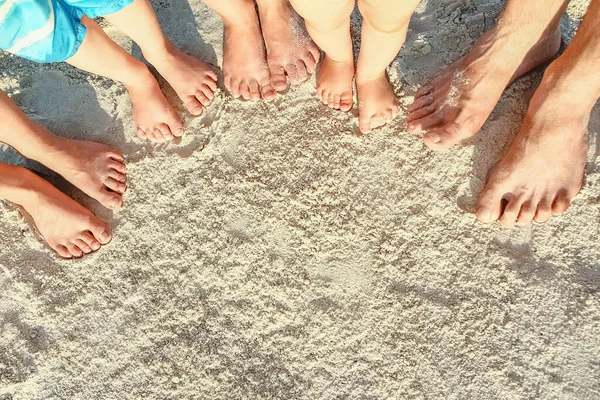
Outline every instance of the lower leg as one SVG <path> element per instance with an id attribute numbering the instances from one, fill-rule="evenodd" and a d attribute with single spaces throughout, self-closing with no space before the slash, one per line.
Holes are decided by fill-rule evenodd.
<path id="1" fill-rule="evenodd" d="M 558 51 L 560 45 L 559 20 L 567 5 L 569 0 L 508 0 L 496 26 L 482 36 L 465 56 L 444 70 L 429 84 L 416 92 L 414 103 L 410 106 L 407 121 L 410 132 L 415 133 L 424 130 L 431 130 L 425 137 L 425 144 L 434 149 L 446 149 L 463 139 L 474 135 L 481 127 L 492 111 L 506 87 L 517 78 L 551 59 Z"/>
<path id="2" fill-rule="evenodd" d="M 118 208 L 122 203 L 122 194 L 126 189 L 126 171 L 122 156 L 119 152 L 99 143 L 72 140 L 59 137 L 27 118 L 25 114 L 16 106 L 4 92 L 0 91 L 0 118 L 3 122 L 0 126 L 0 142 L 7 143 L 26 157 L 38 161 L 61 175 L 73 184 L 108 208 Z"/>
<path id="3" fill-rule="evenodd" d="M 350 32 L 350 16 L 354 7 L 354 0 L 315 0 L 311 1 L 291 0 L 292 4 L 298 13 L 305 19 L 308 32 L 317 45 L 325 52 L 325 57 L 317 78 L 317 92 L 322 102 L 333 108 L 348 111 L 352 106 L 352 82 L 354 75 L 354 57 Z"/>
<path id="4" fill-rule="evenodd" d="M 184 103 L 191 114 L 198 115 L 202 112 L 204 106 L 208 105 L 215 95 L 217 75 L 208 65 L 180 51 L 172 43 L 163 33 L 155 14 L 148 0 L 134 0 L 131 4 L 115 13 L 109 14 L 103 17 L 117 27 L 139 45 L 145 57 L 172 86 Z"/>
<path id="5" fill-rule="evenodd" d="M 398 6 L 397 2 L 390 0 L 359 0 L 359 7 L 363 16 L 362 39 L 361 50 L 358 58 L 356 80 L 359 103 L 359 122 L 360 130 L 364 133 L 370 132 L 374 128 L 384 124 L 397 116 L 398 112 L 398 105 L 394 94 L 385 74 L 385 70 L 397 55 L 406 38 L 407 31 L 410 18 L 418 2 L 414 0 L 403 3 L 402 7 Z"/>
<path id="6" fill-rule="evenodd" d="M 494 171 L 478 203 L 477 216 L 481 221 L 488 222 L 499 219 L 503 225 L 512 226 L 517 222 L 528 223 L 534 219 L 539 222 L 545 222 L 550 216 L 564 213 L 581 188 L 588 149 L 588 124 L 591 111 L 600 95 L 600 77 L 596 71 L 600 62 L 600 36 L 597 27 L 600 22 L 600 0 L 593 0 L 576 36 L 565 52 L 546 69 L 542 82 L 531 100 L 522 128 L 511 145 L 505 157 Z M 502 207 L 503 200 L 507 202 L 506 208 Z"/>

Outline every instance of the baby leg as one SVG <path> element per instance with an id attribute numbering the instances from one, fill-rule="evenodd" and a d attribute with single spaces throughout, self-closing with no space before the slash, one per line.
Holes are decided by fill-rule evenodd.
<path id="1" fill-rule="evenodd" d="M 352 107 L 352 83 L 354 75 L 354 59 L 352 43 L 350 36 L 350 16 L 354 7 L 354 0 L 292 0 L 291 3 L 298 13 L 305 19 L 308 32 L 316 43 L 325 53 L 323 63 L 317 75 L 317 93 L 322 102 L 330 107 L 344 111 L 349 111 Z"/>
<path id="2" fill-rule="evenodd" d="M 357 67 L 356 81 L 359 106 L 359 122 L 360 130 L 364 133 L 369 133 L 373 128 L 386 124 L 398 115 L 398 106 L 397 101 L 385 73 L 387 66 L 393 61 L 405 40 L 410 18 L 420 0 L 409 0 L 400 2 L 393 0 L 359 0 L 359 8 L 363 16 L 362 41 Z"/>

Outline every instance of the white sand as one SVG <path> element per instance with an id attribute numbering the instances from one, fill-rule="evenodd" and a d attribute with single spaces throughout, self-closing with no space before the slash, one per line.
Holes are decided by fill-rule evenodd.
<path id="1" fill-rule="evenodd" d="M 544 225 L 509 229 L 477 223 L 471 210 L 489 170 L 502 156 L 515 133 L 542 72 L 534 72 L 509 88 L 480 134 L 462 145 L 440 154 L 426 149 L 420 138 L 406 133 L 402 118 L 368 136 L 357 135 L 356 118 L 324 107 L 316 100 L 314 78 L 270 103 L 242 103 L 220 92 L 204 117 L 187 121 L 187 136 L 178 144 L 154 146 L 136 138 L 127 95 L 122 85 L 77 71 L 67 65 L 38 65 L 3 54 L 0 58 L 0 85 L 31 117 L 65 136 L 100 141 L 120 148 L 127 156 L 130 184 L 124 209 L 112 214 L 78 192 L 68 191 L 114 227 L 114 241 L 99 253 L 77 261 L 59 261 L 39 243 L 13 210 L 0 206 L 0 399 L 406 399 L 600 399 L 600 161 L 600 112 L 596 106 L 590 124 L 591 140 L 585 187 L 567 214 Z M 463 52 L 499 15 L 501 0 L 430 0 L 419 7 L 406 45 L 389 72 L 404 105 L 418 86 Z M 162 0 L 154 2 L 167 33 L 183 48 L 216 64 L 222 60 L 222 25 L 216 15 L 197 0 Z M 570 40 L 589 1 L 575 0 L 562 22 L 566 40 Z M 133 45 L 110 26 L 106 31 L 128 50 Z"/>

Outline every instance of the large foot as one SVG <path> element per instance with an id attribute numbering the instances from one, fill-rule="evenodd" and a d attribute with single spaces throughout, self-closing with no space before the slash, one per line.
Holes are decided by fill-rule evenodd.
<path id="1" fill-rule="evenodd" d="M 111 209 L 119 208 L 123 202 L 122 196 L 127 188 L 126 167 L 121 153 L 103 144 L 87 141 L 79 141 L 56 137 L 55 142 L 52 146 L 53 151 L 49 152 L 41 162 L 62 176 L 85 193 L 98 201 L 104 206 Z"/>
<path id="2" fill-rule="evenodd" d="M 37 229 L 49 246 L 63 258 L 79 257 L 97 250 L 103 245 L 108 243 L 111 239 L 111 233 L 107 224 L 101 221 L 91 212 L 55 188 L 51 184 L 28 171 L 24 170 L 23 186 L 27 191 L 19 203 L 32 217 Z"/>
<path id="3" fill-rule="evenodd" d="M 588 149 L 588 135 L 587 128 L 590 112 L 582 102 L 572 85 L 560 85 L 545 77 L 532 100 L 522 128 L 510 147 L 507 154 L 494 171 L 482 194 L 478 204 L 476 214 L 478 219 L 484 222 L 499 220 L 502 225 L 514 226 L 516 222 L 528 224 L 533 220 L 544 223 L 553 215 L 563 214 L 581 188 Z M 552 75 L 548 70 L 545 76 Z"/>
<path id="4" fill-rule="evenodd" d="M 175 137 L 180 137 L 183 133 L 183 123 L 163 94 L 157 82 L 148 70 L 144 69 L 140 74 L 137 82 L 125 85 L 130 95 L 133 107 L 133 117 L 137 127 L 137 135 L 141 138 L 146 138 L 154 142 L 162 142 L 171 140 Z"/>
<path id="5" fill-rule="evenodd" d="M 356 80 L 359 107 L 359 128 L 362 133 L 368 133 L 372 130 L 389 122 L 397 116 L 399 112 L 399 106 L 395 95 L 384 73 L 381 77 L 373 80 L 361 80 L 359 75 Z"/>
<path id="6" fill-rule="evenodd" d="M 155 66 L 158 71 L 169 83 L 183 102 L 190 113 L 194 115 L 200 115 L 205 107 L 209 105 L 214 96 L 214 92 L 218 86 L 216 82 L 218 77 L 215 71 L 205 63 L 181 51 L 168 41 L 166 46 L 166 50 L 157 56 L 147 56 L 148 60 Z"/>
<path id="7" fill-rule="evenodd" d="M 344 111 L 348 111 L 352 108 L 353 102 L 353 92 L 352 85 L 354 77 L 354 60 L 342 62 L 334 61 L 326 55 L 320 68 L 317 75 L 317 95 L 323 103 L 334 109 Z"/>
<path id="8" fill-rule="evenodd" d="M 407 121 L 409 132 L 413 133 L 428 130 L 424 138 L 425 144 L 435 150 L 447 149 L 461 140 L 472 136 L 479 131 L 493 110 L 506 87 L 517 78 L 553 58 L 559 49 L 561 40 L 558 30 L 541 38 L 535 45 L 529 46 L 524 39 L 513 41 L 511 34 L 503 34 L 498 26 L 482 36 L 475 44 L 468 54 L 447 68 L 428 85 L 420 89 L 415 95 L 414 103 L 410 106 Z"/>
<path id="9" fill-rule="evenodd" d="M 282 91 L 287 88 L 287 79 L 293 85 L 297 85 L 307 79 L 315 70 L 320 58 L 320 51 L 307 33 L 304 22 L 287 1 L 273 1 L 266 3 L 260 3 L 259 8 L 260 20 L 264 39 L 266 43 L 268 65 L 270 70 L 272 84 L 275 90 Z"/>

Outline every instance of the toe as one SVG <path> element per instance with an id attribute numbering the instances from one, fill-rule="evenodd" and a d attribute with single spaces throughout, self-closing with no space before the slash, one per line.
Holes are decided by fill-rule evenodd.
<path id="1" fill-rule="evenodd" d="M 351 110 L 353 105 L 352 92 L 345 92 L 341 94 L 340 106 L 340 110 L 346 112 Z"/>
<path id="2" fill-rule="evenodd" d="M 123 201 L 122 197 L 119 193 L 106 190 L 98 197 L 98 201 L 105 207 L 111 209 L 115 209 L 121 207 Z"/>
<path id="3" fill-rule="evenodd" d="M 229 75 L 224 75 L 224 85 L 227 90 L 232 93 L 232 87 L 231 76 Z"/>
<path id="4" fill-rule="evenodd" d="M 314 56 L 310 51 L 306 53 L 305 53 L 302 59 L 305 66 L 308 74 L 312 74 L 315 72 L 317 63 L 319 61 L 316 61 Z"/>
<path id="5" fill-rule="evenodd" d="M 426 145 L 430 148 L 434 150 L 442 150 L 447 149 L 451 147 L 460 141 L 464 137 L 462 132 L 461 127 L 454 123 L 449 123 L 442 127 L 434 130 L 428 133 L 424 137 L 424 141 Z"/>
<path id="6" fill-rule="evenodd" d="M 81 241 L 82 240 L 94 251 L 98 251 L 96 250 L 100 249 L 101 245 L 90 233 L 86 232 L 84 232 L 81 237 Z"/>
<path id="7" fill-rule="evenodd" d="M 108 158 L 109 158 L 118 162 L 123 163 L 124 163 L 125 159 L 123 155 L 123 154 L 116 150 L 112 149 L 107 153 Z"/>
<path id="8" fill-rule="evenodd" d="M 210 68 L 208 68 L 206 72 L 206 76 L 208 77 L 207 82 L 215 82 L 218 80 L 218 76 L 217 72 L 216 72 Z"/>
<path id="9" fill-rule="evenodd" d="M 429 95 L 430 94 L 434 92 L 434 86 L 431 84 L 429 84 L 419 89 L 414 95 L 415 100 L 423 96 Z"/>
<path id="10" fill-rule="evenodd" d="M 552 215 L 552 200 L 547 198 L 542 199 L 538 205 L 536 213 L 534 219 L 536 222 L 543 223 L 548 221 Z"/>
<path id="11" fill-rule="evenodd" d="M 251 100 L 255 101 L 260 100 L 261 97 L 259 83 L 255 80 L 251 80 L 250 85 L 249 83 L 250 96 Z"/>
<path id="12" fill-rule="evenodd" d="M 501 188 L 492 181 L 484 188 L 477 205 L 476 212 L 476 216 L 478 220 L 484 223 L 490 223 L 499 219 L 502 209 L 502 200 L 503 192 Z"/>
<path id="13" fill-rule="evenodd" d="M 406 120 L 409 130 L 414 133 L 427 129 L 423 127 L 423 123 L 429 121 L 423 119 L 436 115 L 438 116 L 435 118 L 442 120 L 441 113 L 437 112 L 437 107 L 432 104 L 412 112 L 409 112 L 408 116 Z"/>
<path id="14" fill-rule="evenodd" d="M 297 60 L 299 61 L 295 63 L 295 68 L 298 81 L 297 84 L 304 82 L 308 77 L 309 74 L 307 70 L 307 67 L 302 60 Z"/>
<path id="15" fill-rule="evenodd" d="M 365 133 L 370 133 L 372 129 L 371 124 L 371 117 L 360 117 L 359 115 L 359 128 L 362 133 L 367 134 Z"/>
<path id="16" fill-rule="evenodd" d="M 522 202 L 517 198 L 513 195 L 508 195 L 504 198 L 509 201 L 499 219 L 499 221 L 503 226 L 508 227 L 513 227 L 516 223 L 518 217 L 520 213 L 521 209 Z"/>
<path id="17" fill-rule="evenodd" d="M 125 184 L 127 183 L 127 176 L 115 170 L 111 169 L 109 169 L 109 171 L 107 173 L 107 177 L 109 177 L 117 181 L 118 182 Z"/>
<path id="18" fill-rule="evenodd" d="M 338 94 L 334 95 L 334 101 L 333 99 L 334 104 L 334 108 L 336 109 L 340 109 L 341 103 L 341 95 L 336 95 Z"/>
<path id="19" fill-rule="evenodd" d="M 290 82 L 290 84 L 295 85 L 299 84 L 301 82 L 296 65 L 292 63 L 288 63 L 285 67 L 286 72 Z"/>
<path id="20" fill-rule="evenodd" d="M 217 89 L 214 89 L 208 85 L 203 85 L 201 89 L 201 91 L 211 102 L 214 97 L 214 91 Z"/>
<path id="21" fill-rule="evenodd" d="M 84 253 L 83 252 L 76 244 L 72 243 L 68 243 L 66 246 L 66 247 L 71 255 L 76 258 L 78 258 L 82 257 Z"/>
<path id="22" fill-rule="evenodd" d="M 250 99 L 250 91 L 249 87 L 248 82 L 245 81 L 240 84 L 240 95 L 241 95 L 243 99 L 248 100 Z"/>
<path id="23" fill-rule="evenodd" d="M 566 192 L 563 192 L 558 194 L 552 205 L 552 214 L 555 215 L 561 215 L 565 213 L 570 205 L 571 201 Z"/>
<path id="24" fill-rule="evenodd" d="M 147 139 L 147 135 L 145 131 L 140 128 L 138 128 L 137 131 L 137 136 L 141 139 Z"/>
<path id="25" fill-rule="evenodd" d="M 100 224 L 97 224 L 90 229 L 91 232 L 94 237 L 100 244 L 104 245 L 110 242 L 112 238 L 112 234 L 111 234 L 110 230 L 106 224 Z"/>
<path id="26" fill-rule="evenodd" d="M 81 239 L 76 239 L 75 241 L 74 239 L 74 244 L 82 250 L 84 254 L 88 254 L 92 252 L 93 251 L 91 247 Z"/>
<path id="27" fill-rule="evenodd" d="M 275 64 L 270 68 L 270 72 L 271 76 L 270 78 L 271 84 L 274 89 L 279 92 L 285 90 L 287 87 L 287 79 L 285 73 L 285 69 L 280 64 Z"/>
<path id="28" fill-rule="evenodd" d="M 309 51 L 312 56 L 313 59 L 316 67 L 316 64 L 318 64 L 321 58 L 321 52 L 316 45 L 309 47 Z"/>
<path id="29" fill-rule="evenodd" d="M 187 109 L 191 114 L 196 116 L 201 114 L 203 111 L 203 106 L 200 102 L 196 97 L 192 97 L 190 96 L 185 104 L 185 105 Z"/>
<path id="30" fill-rule="evenodd" d="M 54 247 L 54 249 L 59 256 L 66 259 L 70 259 L 73 257 L 72 255 L 67 248 L 63 245 L 58 245 Z"/>
<path id="31" fill-rule="evenodd" d="M 411 113 L 420 109 L 427 106 L 431 105 L 434 101 L 435 99 L 433 94 L 429 94 L 415 99 L 414 101 L 408 108 L 409 113 Z"/>
<path id="32" fill-rule="evenodd" d="M 211 101 L 210 100 L 201 90 L 198 90 L 195 94 L 196 99 L 205 107 L 209 106 Z"/>
<path id="33" fill-rule="evenodd" d="M 230 91 L 235 98 L 241 97 L 240 96 L 240 87 L 241 83 L 240 80 L 233 78 L 231 80 L 231 87 Z"/>
<path id="34" fill-rule="evenodd" d="M 536 206 L 532 201 L 525 201 L 522 206 L 517 220 L 519 223 L 526 224 L 530 224 L 535 216 L 537 207 Z"/>
<path id="35" fill-rule="evenodd" d="M 156 127 L 158 128 L 165 140 L 169 141 L 173 139 L 174 137 L 169 126 L 167 124 L 163 123 L 158 125 L 160 126 Z"/>
<path id="36" fill-rule="evenodd" d="M 108 164 L 108 168 L 111 169 L 112 169 L 124 175 L 127 173 L 127 169 L 126 165 L 120 162 L 114 161 L 113 161 Z"/>
<path id="37" fill-rule="evenodd" d="M 163 142 L 167 141 L 167 140 L 161 131 L 157 126 L 156 128 L 154 128 L 152 132 L 153 132 L 154 136 L 158 142 Z"/>
<path id="38" fill-rule="evenodd" d="M 126 192 L 127 186 L 123 183 L 119 182 L 112 178 L 108 177 L 103 182 L 106 187 L 117 193 L 121 193 L 122 194 Z"/>

